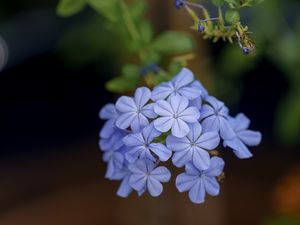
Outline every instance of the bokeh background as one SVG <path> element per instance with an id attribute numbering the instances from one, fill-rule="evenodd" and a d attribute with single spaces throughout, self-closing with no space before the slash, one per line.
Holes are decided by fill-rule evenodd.
<path id="1" fill-rule="evenodd" d="M 196 58 L 188 63 L 210 91 L 229 104 L 232 114 L 242 111 L 252 119 L 252 128 L 263 132 L 263 143 L 252 150 L 254 157 L 248 160 L 238 160 L 229 151 L 223 153 L 226 160 L 226 176 L 220 197 L 208 197 L 204 205 L 193 205 L 185 194 L 178 193 L 172 182 L 168 183 L 162 196 L 153 199 L 146 195 L 140 198 L 133 194 L 127 199 L 121 199 L 115 195 L 118 183 L 104 180 L 105 166 L 101 159 L 101 153 L 98 148 L 98 132 L 102 124 L 98 117 L 99 110 L 104 104 L 115 100 L 117 96 L 105 90 L 105 82 L 120 72 L 121 65 L 126 60 L 118 36 L 106 30 L 104 19 L 89 8 L 70 18 L 62 18 L 56 15 L 57 1 L 18 0 L 10 1 L 1 0 L 0 6 L 0 225 L 103 225 L 157 225 L 161 224 L 188 225 L 200 224 L 211 225 L 300 225 L 300 219 L 300 29 L 300 2 L 296 0 L 274 1 L 267 0 L 254 8 L 243 11 L 242 18 L 254 33 L 253 37 L 258 47 L 256 56 L 245 57 L 236 45 L 220 43 L 215 44 L 202 40 L 201 36 L 189 29 L 191 21 L 187 14 L 172 7 L 172 1 L 148 0 L 148 17 L 153 23 L 157 33 L 167 29 L 183 30 L 193 35 L 197 45 Z"/>

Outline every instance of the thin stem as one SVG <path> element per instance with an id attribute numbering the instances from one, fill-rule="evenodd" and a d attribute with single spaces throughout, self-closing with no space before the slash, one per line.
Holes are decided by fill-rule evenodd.
<path id="1" fill-rule="evenodd" d="M 132 19 L 127 6 L 125 2 L 122 0 L 120 0 L 123 13 L 123 18 L 128 31 L 134 41 L 135 41 L 139 40 L 140 36 L 140 35 Z"/>

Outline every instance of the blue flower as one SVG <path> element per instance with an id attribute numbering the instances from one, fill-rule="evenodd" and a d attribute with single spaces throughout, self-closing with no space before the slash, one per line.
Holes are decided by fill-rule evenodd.
<path id="1" fill-rule="evenodd" d="M 205 200 L 206 191 L 210 196 L 217 196 L 220 191 L 220 186 L 216 178 L 216 177 L 220 176 L 222 172 L 224 167 L 224 162 L 222 158 L 216 157 L 211 157 L 210 167 L 206 170 L 199 170 L 191 163 L 186 165 L 186 172 L 181 174 L 177 176 L 176 181 L 176 187 L 180 192 L 184 192 L 189 191 L 189 197 L 192 202 L 197 203 L 203 203 Z"/>
<path id="2" fill-rule="evenodd" d="M 104 125 L 99 134 L 100 137 L 103 138 L 108 138 L 112 135 L 114 131 L 116 118 L 120 115 L 119 114 L 114 104 L 108 103 L 110 104 L 107 104 L 101 109 L 99 113 L 99 117 L 104 120 L 107 120 Z"/>
<path id="3" fill-rule="evenodd" d="M 174 6 L 177 7 L 175 8 L 179 10 L 184 4 L 184 1 L 182 0 L 174 0 Z"/>
<path id="4" fill-rule="evenodd" d="M 100 139 L 99 144 L 100 149 L 103 151 L 103 161 L 107 162 L 107 169 L 105 177 L 109 179 L 114 179 L 114 177 L 115 173 L 122 169 L 124 160 L 124 156 L 123 151 L 124 144 L 122 140 L 128 133 L 124 131 L 117 128 L 116 129 L 115 127 L 114 132 L 110 138 L 104 139 L 105 138 Z"/>
<path id="5" fill-rule="evenodd" d="M 127 135 L 129 136 L 124 137 L 123 141 L 129 148 L 125 155 L 126 159 L 131 163 L 135 161 L 139 158 L 140 159 L 148 159 L 152 161 L 156 161 L 156 158 L 151 154 L 153 153 L 162 161 L 166 161 L 171 157 L 172 153 L 166 146 L 160 143 L 152 143 L 153 139 L 159 136 L 160 136 L 161 133 L 156 130 L 153 125 L 153 123 L 151 123 L 151 124 L 145 127 L 142 131 L 142 132 L 131 134 Z"/>
<path id="6" fill-rule="evenodd" d="M 150 195 L 154 197 L 158 196 L 162 193 L 163 189 L 161 182 L 167 182 L 171 179 L 171 174 L 169 170 L 165 167 L 160 166 L 160 167 L 155 168 L 155 163 L 151 161 L 147 160 L 139 160 L 134 163 L 135 164 L 130 164 L 128 167 L 132 174 L 130 175 L 129 182 L 132 188 L 139 192 L 143 192 L 147 190 L 149 191 Z"/>
<path id="7" fill-rule="evenodd" d="M 190 126 L 190 131 L 186 137 L 180 138 L 174 137 L 173 135 L 169 135 L 166 140 L 167 144 L 167 147 L 175 152 L 172 158 L 172 160 L 175 166 L 180 167 L 185 166 L 188 162 L 192 161 L 195 166 L 200 170 L 205 170 L 209 168 L 210 164 L 210 158 L 209 154 L 207 150 L 212 150 L 216 148 L 219 144 L 220 140 L 218 133 L 214 132 L 209 132 L 203 133 L 201 125 L 199 123 L 195 123 Z"/>
<path id="8" fill-rule="evenodd" d="M 133 98 L 131 97 L 123 96 L 118 99 L 116 103 L 116 107 L 120 114 L 116 121 L 116 126 L 122 129 L 126 129 L 130 126 L 133 131 L 138 132 L 140 129 L 149 124 L 148 118 L 155 118 L 156 115 L 153 110 L 154 103 L 147 104 L 151 96 L 151 92 L 147 87 L 142 87 L 137 89 Z"/>
<path id="9" fill-rule="evenodd" d="M 224 147 L 229 147 L 233 149 L 233 151 L 237 157 L 243 159 L 252 157 L 252 154 L 247 147 L 248 146 L 257 146 L 261 141 L 262 136 L 260 132 L 249 130 L 250 121 L 244 114 L 240 113 L 235 118 L 231 118 L 229 121 L 236 135 L 232 139 L 226 140 L 223 143 Z"/>
<path id="10" fill-rule="evenodd" d="M 187 98 L 190 100 L 194 99 L 200 96 L 202 92 L 201 91 L 201 90 L 197 84 L 195 84 L 194 77 L 193 73 L 188 69 L 187 68 L 183 68 L 170 82 L 164 82 L 157 86 L 153 89 L 151 99 L 154 101 L 162 100 L 167 98 L 168 97 L 179 95 Z"/>
<path id="11" fill-rule="evenodd" d="M 200 118 L 203 129 L 205 132 L 210 131 L 218 132 L 223 140 L 231 139 L 235 136 L 234 132 L 228 121 L 228 109 L 224 104 L 224 103 L 211 96 L 209 96 L 204 99 L 208 103 L 203 105 L 200 111 L 201 117 L 202 118 Z"/>
<path id="12" fill-rule="evenodd" d="M 188 107 L 189 101 L 185 97 L 177 96 L 173 96 L 167 100 L 169 101 L 161 100 L 155 103 L 154 109 L 155 113 L 162 117 L 154 119 L 154 126 L 158 131 L 165 132 L 169 131 L 171 129 L 173 136 L 181 138 L 187 135 L 190 130 L 188 124 L 197 122 L 200 116 L 199 111 L 196 107 Z"/>

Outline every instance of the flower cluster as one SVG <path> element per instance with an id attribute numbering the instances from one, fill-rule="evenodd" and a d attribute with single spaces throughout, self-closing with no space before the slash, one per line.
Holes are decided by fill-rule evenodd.
<path id="1" fill-rule="evenodd" d="M 126 197 L 134 190 L 140 195 L 147 191 L 154 197 L 160 195 L 163 190 L 162 183 L 170 181 L 171 173 L 165 166 L 159 165 L 171 159 L 173 165 L 179 168 L 185 167 L 185 172 L 176 177 L 176 187 L 181 192 L 188 191 L 190 200 L 195 203 L 204 203 L 206 193 L 213 196 L 218 195 L 220 190 L 218 179 L 223 172 L 224 160 L 216 155 L 216 149 L 222 141 L 223 146 L 231 149 L 238 158 L 248 158 L 252 156 L 247 146 L 257 146 L 261 140 L 261 134 L 248 129 L 250 121 L 244 114 L 239 114 L 235 117 L 230 117 L 228 108 L 220 101 L 214 97 L 210 96 L 200 82 L 195 80 L 192 72 L 184 67 L 171 81 L 162 83 L 151 90 L 145 87 L 138 88 L 133 97 L 123 96 L 119 98 L 115 104 L 107 104 L 100 111 L 100 118 L 106 121 L 99 135 L 100 137 L 99 145 L 103 153 L 103 160 L 108 163 L 105 177 L 111 180 L 121 180 L 121 184 L 117 192 L 119 196 Z"/>

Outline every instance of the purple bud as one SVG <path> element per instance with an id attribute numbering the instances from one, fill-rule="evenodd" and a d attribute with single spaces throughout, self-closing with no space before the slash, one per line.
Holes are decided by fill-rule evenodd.
<path id="1" fill-rule="evenodd" d="M 184 4 L 184 1 L 182 0 L 174 0 L 174 5 L 178 11 Z"/>
<path id="2" fill-rule="evenodd" d="M 252 50 L 247 47 L 243 47 L 242 49 L 244 54 L 248 55 L 251 51 Z"/>
<path id="3" fill-rule="evenodd" d="M 200 33 L 204 32 L 205 28 L 203 25 L 199 24 L 198 25 L 198 32 Z"/>

